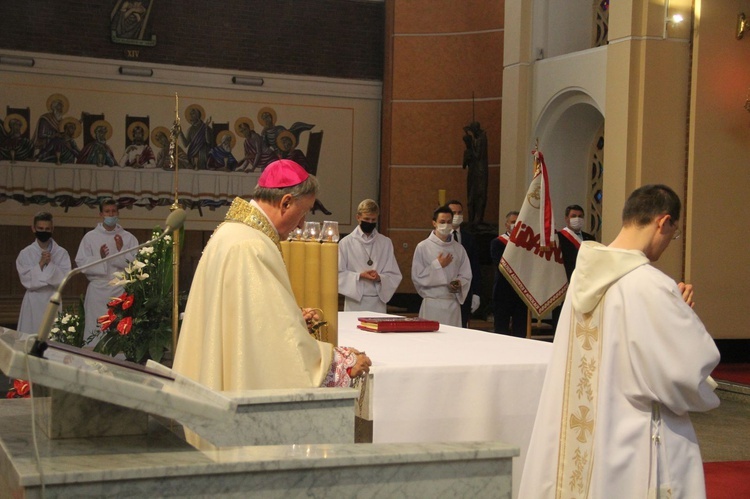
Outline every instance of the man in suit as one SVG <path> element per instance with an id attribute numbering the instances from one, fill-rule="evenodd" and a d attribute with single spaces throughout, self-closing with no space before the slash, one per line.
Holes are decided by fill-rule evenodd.
<path id="1" fill-rule="evenodd" d="M 519 214 L 519 211 L 509 211 L 505 219 L 505 232 L 501 234 L 490 242 L 490 252 L 495 272 L 492 300 L 493 298 L 494 329 L 495 333 L 522 337 L 526 337 L 527 321 L 527 307 L 511 284 L 499 270 L 499 265 Z"/>
<path id="2" fill-rule="evenodd" d="M 594 236 L 582 230 L 585 224 L 584 211 L 581 206 L 575 204 L 566 207 L 565 214 L 566 227 L 557 232 L 559 242 L 563 257 L 566 274 L 569 282 L 576 265 L 576 260 L 581 243 L 588 240 L 595 240 Z"/>
<path id="3" fill-rule="evenodd" d="M 584 211 L 582 207 L 576 204 L 566 206 L 565 215 L 566 227 L 559 231 L 557 233 L 568 283 L 570 283 L 571 277 L 576 265 L 576 261 L 581 243 L 584 241 L 595 240 L 594 236 L 582 230 L 584 225 Z M 553 327 L 556 329 L 562 307 L 562 303 L 552 311 L 552 315 Z"/>
<path id="4" fill-rule="evenodd" d="M 481 302 L 480 297 L 481 288 L 479 260 L 478 253 L 473 235 L 460 229 L 463 222 L 463 206 L 461 202 L 457 200 L 451 200 L 447 204 L 451 211 L 453 216 L 452 221 L 452 238 L 463 246 L 468 256 L 472 274 L 472 278 L 469 293 L 461 308 L 461 317 L 462 327 L 467 327 L 471 314 L 479 308 Z"/>

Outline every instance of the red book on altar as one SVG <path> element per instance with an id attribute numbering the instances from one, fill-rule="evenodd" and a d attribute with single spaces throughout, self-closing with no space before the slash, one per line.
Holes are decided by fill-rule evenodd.
<path id="1" fill-rule="evenodd" d="M 357 327 L 362 330 L 373 332 L 433 332 L 438 330 L 440 325 L 437 321 L 428 320 L 420 317 L 361 317 L 357 319 L 361 322 Z"/>

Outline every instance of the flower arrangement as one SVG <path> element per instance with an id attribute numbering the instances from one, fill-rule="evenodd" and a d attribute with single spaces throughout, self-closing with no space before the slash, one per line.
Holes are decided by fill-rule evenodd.
<path id="1" fill-rule="evenodd" d="M 29 398 L 31 394 L 30 393 L 30 385 L 28 381 L 19 379 L 13 379 L 13 387 L 6 393 L 6 398 L 10 399 L 15 398 Z"/>
<path id="2" fill-rule="evenodd" d="M 78 309 L 81 313 L 77 313 L 71 308 L 59 313 L 57 318 L 51 329 L 50 339 L 57 342 L 66 344 L 77 347 L 83 347 L 86 342 L 84 337 L 85 321 L 83 313 L 84 308 L 83 303 L 83 298 L 81 297 Z"/>
<path id="3" fill-rule="evenodd" d="M 98 318 L 102 337 L 94 351 L 114 356 L 122 352 L 128 360 L 139 363 L 145 363 L 149 358 L 159 362 L 167 350 L 171 347 L 173 306 L 172 293 L 172 238 L 168 235 L 150 246 L 140 249 L 134 260 L 121 272 L 116 272 L 111 284 L 124 287 L 124 293 L 108 302 L 108 313 Z M 155 228 L 151 238 L 158 238 L 161 234 L 161 228 Z"/>

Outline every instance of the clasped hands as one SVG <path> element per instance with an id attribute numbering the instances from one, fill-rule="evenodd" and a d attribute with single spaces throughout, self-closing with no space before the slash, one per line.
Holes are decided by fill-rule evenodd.
<path id="1" fill-rule="evenodd" d="M 365 271 L 364 271 L 360 273 L 360 278 L 362 279 L 371 280 L 376 282 L 380 282 L 382 280 L 381 279 L 377 271 L 373 269 Z"/>
<path id="2" fill-rule="evenodd" d="M 685 284 L 684 282 L 680 282 L 677 286 L 682 295 L 682 299 L 692 308 L 694 307 L 694 303 L 693 296 L 694 292 L 692 284 Z"/>
<path id="3" fill-rule="evenodd" d="M 350 372 L 350 377 L 354 379 L 361 376 L 362 377 L 366 376 L 369 372 L 371 365 L 372 365 L 371 360 L 366 354 L 355 349 L 350 347 L 349 349 L 352 353 L 356 355 L 356 360 L 355 364 L 351 367 Z"/>

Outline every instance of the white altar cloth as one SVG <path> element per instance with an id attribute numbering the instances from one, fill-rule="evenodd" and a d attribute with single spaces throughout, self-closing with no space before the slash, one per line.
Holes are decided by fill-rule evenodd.
<path id="1" fill-rule="evenodd" d="M 373 363 L 371 370 L 371 411 L 374 443 L 419 442 L 500 441 L 520 447 L 521 453 L 513 465 L 513 485 L 515 498 L 533 426 L 546 369 L 553 348 L 550 343 L 443 325 L 435 333 L 372 333 L 356 329 L 358 317 L 385 315 L 368 312 L 339 312 L 339 344 L 366 351 Z"/>

